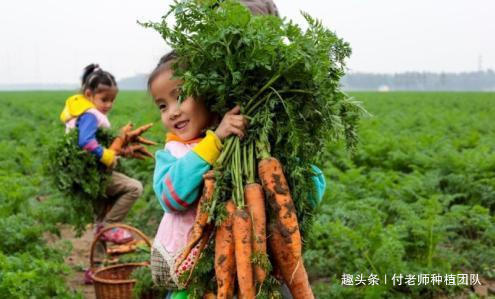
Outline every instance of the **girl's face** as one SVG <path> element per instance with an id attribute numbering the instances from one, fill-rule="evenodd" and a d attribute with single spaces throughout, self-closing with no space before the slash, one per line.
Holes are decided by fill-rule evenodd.
<path id="1" fill-rule="evenodd" d="M 211 120 L 211 114 L 202 101 L 196 101 L 190 96 L 179 105 L 178 98 L 180 93 L 179 88 L 182 81 L 173 79 L 172 80 L 173 70 L 164 70 L 153 80 L 150 86 L 150 92 L 156 104 L 160 110 L 162 123 L 172 133 L 176 135 L 185 141 L 191 140 L 200 136 L 203 131 L 207 128 Z"/>
<path id="2" fill-rule="evenodd" d="M 97 89 L 93 91 L 86 89 L 84 93 L 87 98 L 94 104 L 97 110 L 106 115 L 112 108 L 114 102 L 117 94 L 118 90 L 115 86 L 108 86 L 100 84 Z"/>

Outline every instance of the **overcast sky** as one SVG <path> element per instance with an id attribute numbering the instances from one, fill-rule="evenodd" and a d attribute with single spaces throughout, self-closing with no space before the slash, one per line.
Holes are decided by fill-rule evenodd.
<path id="1" fill-rule="evenodd" d="M 159 20 L 172 0 L 79 0 L 0 0 L 0 84 L 31 83 L 73 83 L 78 81 L 84 66 L 94 61 L 114 74 L 118 79 L 150 71 L 160 56 L 168 50 L 160 36 L 151 29 L 145 29 L 136 24 L 136 20 Z M 299 13 L 301 9 L 322 20 L 324 24 L 350 43 L 354 52 L 348 64 L 351 71 L 379 72 L 390 73 L 408 71 L 476 71 L 480 66 L 484 69 L 495 68 L 495 0 L 306 0 L 302 1 L 276 0 L 281 15 L 303 23 Z"/>

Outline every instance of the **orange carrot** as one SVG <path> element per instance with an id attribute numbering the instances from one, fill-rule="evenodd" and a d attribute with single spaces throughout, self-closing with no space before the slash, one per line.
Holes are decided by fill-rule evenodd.
<path id="1" fill-rule="evenodd" d="M 295 299 L 301 299 L 314 298 L 301 255 L 302 247 L 302 242 L 300 234 L 296 212 L 289 190 L 288 184 L 283 173 L 282 165 L 277 159 L 270 157 L 260 161 L 258 165 L 258 171 L 270 207 L 275 217 L 269 227 L 269 241 L 271 255 L 275 262 L 275 266 L 279 269 L 292 294 Z"/>
<path id="2" fill-rule="evenodd" d="M 206 293 L 203 297 L 203 299 L 216 299 L 217 297 L 213 292 L 210 292 Z"/>
<path id="3" fill-rule="evenodd" d="M 233 236 L 233 218 L 236 208 L 232 200 L 228 200 L 225 206 L 227 213 L 227 217 L 217 229 L 216 231 L 215 244 L 215 271 L 218 288 L 217 293 L 217 298 L 225 298 L 232 299 L 234 294 L 236 270 L 235 259 L 235 246 Z"/>
<path id="4" fill-rule="evenodd" d="M 239 299 L 255 299 L 255 289 L 253 275 L 253 269 L 251 261 L 252 249 L 252 226 L 251 219 L 248 213 L 243 209 L 239 209 L 234 213 L 233 228 L 233 233 L 235 245 L 235 257 L 237 273 L 237 277 L 239 288 Z"/>
<path id="5" fill-rule="evenodd" d="M 129 143 L 130 142 L 134 142 L 138 141 L 139 142 L 143 142 L 144 144 L 149 143 L 149 145 L 155 145 L 150 141 L 139 136 L 141 135 L 146 131 L 153 126 L 153 123 L 148 123 L 150 124 L 144 125 L 132 131 L 129 130 L 125 131 L 125 136 Z"/>
<path id="6" fill-rule="evenodd" d="M 302 248 L 302 244 L 296 212 L 290 193 L 288 184 L 283 173 L 281 162 L 274 158 L 270 157 L 260 161 L 258 165 L 258 171 L 269 205 L 275 216 L 274 221 L 282 237 L 282 244 L 279 245 L 285 249 L 289 249 L 292 254 L 291 259 L 298 261 L 301 255 Z"/>
<path id="7" fill-rule="evenodd" d="M 122 148 L 126 147 L 129 143 L 136 142 L 136 141 L 145 144 L 152 145 L 157 144 L 140 136 L 142 134 L 154 125 L 151 123 L 140 127 L 132 131 L 133 125 L 132 123 L 129 123 L 120 129 L 120 134 L 113 141 L 109 148 L 113 150 L 119 155 L 122 149 Z"/>
<path id="8" fill-rule="evenodd" d="M 314 299 L 314 295 L 313 295 L 306 271 L 304 266 L 302 257 L 300 255 L 299 259 L 295 260 L 289 247 L 284 246 L 284 236 L 278 229 L 277 224 L 271 224 L 269 227 L 269 232 L 270 236 L 268 239 L 271 255 L 275 263 L 275 267 L 279 269 L 285 282 L 289 288 L 294 299 Z"/>
<path id="9" fill-rule="evenodd" d="M 261 185 L 254 183 L 245 186 L 244 193 L 247 208 L 253 223 L 253 253 L 256 255 L 262 255 L 266 256 L 266 223 L 265 204 L 263 190 Z M 266 277 L 266 271 L 259 265 L 254 265 L 255 280 L 260 285 L 263 283 Z"/>
<path id="10" fill-rule="evenodd" d="M 277 265 L 276 263 L 272 263 L 273 270 L 271 274 L 272 274 L 273 277 L 278 280 L 281 281 L 283 280 L 283 277 L 280 269 Z"/>
<path id="11" fill-rule="evenodd" d="M 192 263 L 190 270 L 189 276 L 186 283 L 186 287 L 192 277 L 193 271 L 201 256 L 201 254 L 207 243 L 209 241 L 210 235 L 213 229 L 212 225 L 208 225 L 204 230 L 202 234 L 198 244 L 194 247 L 197 248 L 197 252 Z"/>
<path id="12" fill-rule="evenodd" d="M 204 228 L 207 224 L 209 216 L 208 212 L 206 211 L 205 206 L 212 199 L 215 185 L 215 180 L 214 171 L 210 170 L 203 176 L 204 180 L 204 184 L 203 193 L 199 201 L 197 208 L 195 222 L 188 237 L 188 242 L 184 250 L 178 258 L 176 262 L 176 267 L 178 267 L 187 257 L 190 253 L 193 247 L 198 243 L 202 236 Z"/>

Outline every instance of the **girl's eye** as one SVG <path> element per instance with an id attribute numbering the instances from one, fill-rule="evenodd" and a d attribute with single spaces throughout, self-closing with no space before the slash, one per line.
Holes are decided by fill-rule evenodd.
<path id="1" fill-rule="evenodd" d="M 166 104 L 160 104 L 159 103 L 158 108 L 163 111 L 164 110 L 166 110 L 167 106 Z"/>

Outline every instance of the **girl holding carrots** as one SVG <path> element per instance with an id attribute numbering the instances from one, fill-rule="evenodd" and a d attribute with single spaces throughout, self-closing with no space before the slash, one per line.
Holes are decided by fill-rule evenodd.
<path id="1" fill-rule="evenodd" d="M 179 277 L 193 267 L 212 232 L 213 228 L 207 224 L 208 216 L 203 206 L 212 196 L 215 183 L 214 173 L 209 170 L 221 154 L 222 142 L 230 135 L 244 136 L 247 121 L 244 116 L 238 115 L 240 107 L 235 107 L 226 114 L 214 132 L 206 129 L 213 126 L 219 118 L 210 112 L 201 100 L 187 98 L 179 106 L 178 101 L 180 81 L 173 79 L 172 65 L 176 57 L 174 52 L 164 56 L 150 76 L 148 83 L 149 90 L 162 115 L 162 122 L 169 132 L 164 150 L 157 152 L 154 179 L 154 190 L 165 213 L 157 233 L 153 247 L 151 260 L 152 276 L 156 284 L 173 289 L 180 289 L 185 287 Z M 218 289 L 217 298 L 233 298 L 237 272 L 240 298 L 254 298 L 256 294 L 255 284 L 262 285 L 267 274 L 262 267 L 252 265 L 252 257 L 266 255 L 267 223 L 265 216 L 264 192 L 262 186 L 255 183 L 253 170 L 242 193 L 237 195 L 245 198 L 245 210 L 231 200 L 225 202 L 226 219 L 215 231 L 215 267 Z M 270 231 L 279 232 L 281 228 L 289 228 L 296 233 L 287 238 L 287 231 L 283 231 L 274 241 L 279 247 L 291 242 L 296 244 L 280 254 L 290 254 L 294 257 L 285 267 L 304 271 L 302 277 L 306 274 L 304 268 L 298 266 L 303 262 L 300 256 L 301 242 L 296 220 L 281 224 Z M 267 160 L 266 166 L 260 165 L 260 175 L 265 191 L 271 187 L 277 204 L 284 204 L 286 214 L 291 213 L 295 217 L 294 208 L 286 210 L 292 200 L 287 190 L 280 194 L 281 186 L 287 186 L 287 182 L 269 182 L 268 174 L 274 174 L 273 166 L 277 163 Z M 255 14 L 277 14 L 275 5 L 270 1 L 240 1 Z M 322 173 L 318 170 L 314 179 L 317 184 L 318 202 L 321 198 L 325 185 Z M 298 285 L 304 284 L 304 290 L 309 288 L 307 277 L 301 281 L 291 280 L 291 292 Z M 187 291 L 171 293 L 172 298 L 187 296 Z M 283 176 L 281 167 L 276 170 Z M 265 173 L 267 179 L 263 179 L 261 173 Z M 276 264 L 280 262 L 275 254 Z M 204 193 L 200 196 L 202 185 Z"/>
<path id="2" fill-rule="evenodd" d="M 99 144 L 96 135 L 99 128 L 111 128 L 107 115 L 112 109 L 118 90 L 114 76 L 101 68 L 96 64 L 90 64 L 83 71 L 81 92 L 68 98 L 60 117 L 61 121 L 66 125 L 66 131 L 73 129 L 78 130 L 78 143 L 81 148 L 95 156 L 99 161 L 110 169 L 116 165 L 118 156 L 141 158 L 152 155 L 141 145 L 126 145 L 130 142 L 134 141 L 151 145 L 155 143 L 138 136 L 152 126 L 147 125 L 131 132 L 132 124 L 128 125 L 122 129 L 122 136 L 117 137 L 110 147 L 106 148 Z M 143 188 L 140 182 L 114 170 L 110 182 L 107 188 L 107 196 L 117 198 L 110 211 L 98 220 L 98 229 L 103 228 L 104 224 L 121 222 L 141 194 Z M 132 239 L 132 235 L 123 229 L 117 228 L 107 232 L 104 237 L 111 242 L 119 244 L 125 243 Z"/>
<path id="3" fill-rule="evenodd" d="M 172 64 L 177 56 L 173 51 L 162 58 L 148 79 L 148 88 L 160 112 L 163 125 L 168 131 L 164 150 L 159 150 L 156 154 L 156 162 L 153 183 L 153 187 L 158 200 L 165 213 L 160 224 L 153 244 L 151 260 L 152 276 L 155 284 L 173 290 L 185 288 L 178 278 L 193 267 L 212 232 L 212 228 L 206 224 L 208 215 L 201 212 L 204 200 L 212 197 L 214 183 L 214 174 L 210 170 L 221 154 L 223 140 L 233 134 L 244 138 L 247 122 L 237 106 L 225 114 L 214 130 L 210 130 L 218 121 L 218 116 L 210 112 L 201 100 L 196 100 L 190 97 L 179 103 L 178 99 L 181 82 L 173 78 Z M 232 200 L 226 202 L 227 220 L 217 229 L 215 251 L 223 253 L 221 257 L 215 259 L 216 264 L 220 260 L 225 270 L 216 273 L 219 284 L 219 298 L 232 298 L 235 285 L 235 255 L 239 254 L 251 257 L 252 252 L 266 252 L 266 228 L 267 224 L 264 220 L 264 201 L 257 202 L 256 198 L 263 198 L 263 191 L 260 185 L 252 182 L 245 187 L 247 211 L 237 211 Z M 253 272 L 246 275 L 247 284 L 262 283 L 266 275 L 261 267 L 254 267 Z M 323 174 L 315 167 L 314 183 L 318 192 L 317 203 L 321 200 L 325 186 Z M 235 234 L 244 235 L 250 239 L 253 235 L 255 245 L 252 249 L 241 241 L 236 243 L 227 241 Z M 187 298 L 187 291 L 170 292 L 168 298 Z M 246 297 L 252 297 L 254 288 L 247 289 Z M 245 259 L 246 269 L 250 269 L 251 259 Z M 291 298 L 289 293 L 283 291 L 285 298 Z M 256 211 L 261 211 L 261 215 L 256 216 Z M 262 221 L 251 222 L 251 218 Z M 243 242 L 250 244 L 252 239 Z M 254 226 L 254 233 L 249 229 Z M 220 296 L 220 292 L 224 293 L 225 297 Z"/>
<path id="4" fill-rule="evenodd" d="M 165 213 L 158 230 L 153 247 L 151 263 L 153 278 L 156 284 L 173 289 L 178 289 L 183 287 L 179 282 L 179 276 L 191 267 L 200 250 L 199 246 L 193 247 L 185 262 L 176 268 L 176 258 L 182 254 L 195 221 L 197 206 L 197 200 L 203 186 L 210 186 L 213 179 L 210 175 L 206 175 L 219 156 L 222 148 L 222 140 L 233 134 L 244 137 L 247 120 L 240 113 L 239 107 L 235 107 L 223 116 L 219 124 L 214 131 L 207 129 L 215 124 L 215 117 L 199 99 L 187 98 L 180 104 L 178 100 L 180 81 L 173 79 L 172 63 L 175 57 L 173 52 L 164 56 L 149 78 L 148 85 L 151 94 L 161 114 L 162 122 L 168 132 L 165 148 L 156 153 L 156 165 L 154 174 L 153 185 L 157 197 Z"/>
<path id="5" fill-rule="evenodd" d="M 141 158 L 147 156 L 154 157 L 141 145 L 127 145 L 132 142 L 137 142 L 150 145 L 154 143 L 139 136 L 148 129 L 151 125 L 144 126 L 133 131 L 131 123 L 123 128 L 120 136 L 118 136 L 109 148 L 103 147 L 96 138 L 97 132 L 100 128 L 111 128 L 107 115 L 112 109 L 118 90 L 114 76 L 108 72 L 103 70 L 97 64 L 90 64 L 83 71 L 81 92 L 70 97 L 66 101 L 65 106 L 60 116 L 61 121 L 66 125 L 66 131 L 74 129 L 78 131 L 78 146 L 94 156 L 109 169 L 113 169 L 119 156 Z M 109 198 L 114 199 L 111 209 L 107 212 L 103 210 L 96 216 L 95 235 L 107 224 L 122 222 L 130 209 L 141 194 L 143 189 L 141 182 L 116 171 L 112 171 L 111 178 L 107 186 L 106 194 Z M 104 233 L 103 238 L 107 241 L 118 244 L 122 244 L 132 240 L 132 234 L 125 229 L 115 228 Z M 91 284 L 90 271 L 88 270 L 85 275 L 85 281 Z"/>

